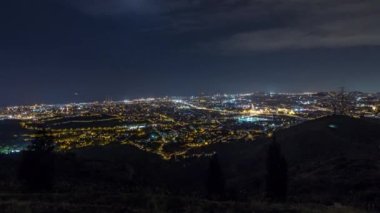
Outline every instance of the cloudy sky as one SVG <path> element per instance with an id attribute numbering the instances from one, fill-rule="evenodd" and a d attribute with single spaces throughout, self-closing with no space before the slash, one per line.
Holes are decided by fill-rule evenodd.
<path id="1" fill-rule="evenodd" d="M 101 0 L 2 0 L 0 6 L 0 105 L 43 103 L 56 103 L 155 96 L 178 95 L 196 95 L 202 93 L 228 93 L 258 91 L 306 91 L 329 90 L 344 86 L 351 90 L 380 91 L 380 1 L 373 0 Z"/>

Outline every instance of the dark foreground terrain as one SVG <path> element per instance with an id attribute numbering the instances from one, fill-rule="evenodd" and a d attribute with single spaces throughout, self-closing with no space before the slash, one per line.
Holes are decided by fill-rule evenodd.
<path id="1" fill-rule="evenodd" d="M 308 122 L 276 133 L 277 142 L 281 145 L 282 153 L 287 160 L 288 170 L 288 198 L 286 203 L 273 203 L 266 199 L 265 183 L 267 151 L 272 139 L 263 137 L 252 143 L 234 142 L 214 145 L 193 151 L 197 153 L 216 151 L 225 181 L 224 195 L 216 198 L 207 196 L 206 183 L 210 158 L 174 159 L 166 161 L 153 154 L 142 151 L 128 145 L 113 145 L 76 150 L 69 153 L 56 153 L 54 167 L 55 172 L 53 188 L 43 191 L 29 191 L 18 179 L 21 158 L 21 154 L 5 155 L 0 157 L 0 212 L 179 212 L 355 212 L 377 212 L 380 208 L 380 125 L 377 120 L 357 119 L 341 116 L 331 116 Z"/>

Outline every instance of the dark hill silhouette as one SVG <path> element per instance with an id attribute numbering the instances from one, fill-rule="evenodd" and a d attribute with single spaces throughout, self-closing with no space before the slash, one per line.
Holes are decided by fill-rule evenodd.
<path id="1" fill-rule="evenodd" d="M 330 116 L 306 122 L 290 128 L 281 130 L 276 133 L 278 143 L 281 147 L 281 153 L 287 159 L 289 177 L 288 198 L 289 203 L 299 202 L 303 204 L 308 203 L 325 206 L 338 202 L 350 206 L 354 205 L 364 209 L 368 207 L 380 209 L 380 186 L 380 122 L 376 120 L 351 118 L 343 116 Z M 69 153 L 58 153 L 56 160 L 56 183 L 54 190 L 63 194 L 62 203 L 75 203 L 71 197 L 84 203 L 93 201 L 85 196 L 96 197 L 93 202 L 103 202 L 110 206 L 114 206 L 140 202 L 141 206 L 146 206 L 146 196 L 154 197 L 163 196 L 161 200 L 154 200 L 155 203 L 168 203 L 175 206 L 189 207 L 193 205 L 186 196 L 204 202 L 207 192 L 205 185 L 209 163 L 209 159 L 204 157 L 198 158 L 164 160 L 154 154 L 146 152 L 129 145 L 114 145 L 81 148 Z M 221 143 L 192 150 L 193 154 L 210 153 L 217 153 L 225 181 L 225 200 L 239 200 L 243 206 L 255 200 L 261 200 L 265 198 L 265 183 L 267 151 L 272 138 L 262 137 L 253 142 L 233 141 L 229 143 Z M 0 156 L 0 185 L 3 193 L 14 193 L 19 191 L 14 178 L 20 159 L 18 154 L 6 156 Z M 109 196 L 113 196 L 102 201 L 96 199 Z M 220 205 L 225 201 L 215 201 L 216 205 Z M 247 206 L 247 213 L 254 208 Z M 52 202 L 47 199 L 43 198 L 44 202 Z M 183 198 L 181 202 L 176 201 Z"/>
<path id="2" fill-rule="evenodd" d="M 276 132 L 278 142 L 281 146 L 282 152 L 288 162 L 289 174 L 289 195 L 291 199 L 306 201 L 329 203 L 329 202 L 366 203 L 372 204 L 380 201 L 375 199 L 380 197 L 380 123 L 376 120 L 372 120 L 364 118 L 353 118 L 346 116 L 331 116 L 309 121 L 293 127 Z M 260 138 L 252 143 L 236 142 L 225 144 L 216 144 L 201 150 L 216 151 L 220 157 L 221 165 L 225 172 L 227 184 L 227 188 L 236 190 L 249 195 L 259 197 L 263 195 L 265 186 L 265 162 L 267 150 L 271 140 L 270 138 Z"/>
<path id="3" fill-rule="evenodd" d="M 288 160 L 293 163 L 317 160 L 340 156 L 361 159 L 365 159 L 380 158 L 380 124 L 364 119 L 359 119 L 343 116 L 330 116 L 307 122 L 300 125 L 287 129 L 278 132 L 278 141 L 282 144 L 284 153 L 286 153 Z"/>
<path id="4" fill-rule="evenodd" d="M 288 161 L 290 170 L 290 187 L 291 193 L 300 197 L 308 196 L 315 200 L 345 200 L 351 202 L 358 202 L 379 203 L 380 191 L 380 125 L 377 121 L 369 120 L 364 118 L 360 119 L 343 116 L 330 116 L 303 123 L 303 124 L 287 129 L 278 132 L 278 140 L 282 147 L 283 152 Z"/>

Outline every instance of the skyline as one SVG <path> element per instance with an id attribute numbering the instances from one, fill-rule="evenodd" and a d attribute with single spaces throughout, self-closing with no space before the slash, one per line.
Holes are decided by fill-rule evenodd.
<path id="1" fill-rule="evenodd" d="M 78 100 L 74 100 L 65 102 L 40 102 L 19 104 L 9 105 L 0 105 L 0 109 L 3 108 L 24 107 L 41 106 L 49 106 L 82 105 L 87 105 L 103 103 L 109 102 L 112 103 L 129 103 L 142 101 L 143 102 L 148 102 L 158 100 L 163 100 L 167 99 L 172 101 L 184 99 L 194 99 L 204 97 L 210 98 L 211 97 L 215 98 L 226 97 L 242 97 L 256 95 L 262 95 L 269 96 L 273 95 L 286 96 L 311 96 L 319 94 L 338 93 L 342 92 L 347 93 L 361 93 L 364 95 L 375 96 L 379 96 L 380 92 L 368 92 L 356 90 L 354 91 L 347 91 L 345 87 L 340 87 L 335 90 L 317 91 L 261 91 L 230 93 L 202 93 L 195 95 L 178 95 L 154 96 L 126 97 L 118 99 L 113 99 L 109 97 L 102 99 L 85 100 L 80 98 L 79 93 L 77 99 Z"/>
<path id="2" fill-rule="evenodd" d="M 42 0 L 36 3 L 25 0 L 3 1 L 0 11 L 2 31 L 0 37 L 0 106 L 41 103 L 63 103 L 111 99 L 118 100 L 141 97 L 184 96 L 221 93 L 241 93 L 253 91 L 297 92 L 308 91 L 328 91 L 343 86 L 350 90 L 358 90 L 368 92 L 379 92 L 380 42 L 380 2 L 351 0 L 343 4 L 336 0 L 321 0 L 310 2 L 294 0 L 230 0 L 216 1 L 210 0 L 198 1 L 144 0 L 74 1 Z"/>

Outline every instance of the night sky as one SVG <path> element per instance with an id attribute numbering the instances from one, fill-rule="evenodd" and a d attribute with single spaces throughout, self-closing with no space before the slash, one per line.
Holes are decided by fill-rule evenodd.
<path id="1" fill-rule="evenodd" d="M 0 8 L 0 105 L 32 104 L 37 103 L 60 103 L 111 99 L 118 100 L 140 97 L 207 94 L 261 91 L 316 91 L 329 90 L 344 86 L 351 90 L 380 91 L 380 1 L 375 0 L 189 0 L 1 0 Z"/>

